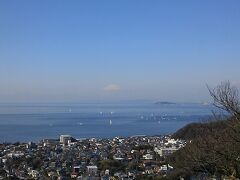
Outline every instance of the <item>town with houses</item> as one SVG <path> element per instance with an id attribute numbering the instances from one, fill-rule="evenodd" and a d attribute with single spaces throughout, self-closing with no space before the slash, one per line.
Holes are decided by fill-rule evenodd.
<path id="1" fill-rule="evenodd" d="M 182 140 L 172 139 L 171 136 L 134 136 L 126 138 L 118 137 L 110 139 L 97 139 L 93 138 L 87 139 L 76 139 L 70 135 L 61 135 L 59 139 L 44 139 L 36 143 L 31 142 L 27 143 L 6 143 L 0 144 L 0 179 L 54 179 L 58 180 L 71 179 L 96 180 L 94 179 L 109 180 L 142 179 L 149 177 L 155 178 L 153 177 L 163 177 L 173 170 L 173 167 L 165 162 L 166 157 L 179 149 L 185 146 L 187 142 Z"/>

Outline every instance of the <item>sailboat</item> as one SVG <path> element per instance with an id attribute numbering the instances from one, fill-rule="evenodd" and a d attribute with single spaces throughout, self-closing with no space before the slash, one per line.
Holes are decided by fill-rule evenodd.
<path id="1" fill-rule="evenodd" d="M 112 120 L 111 121 L 110 119 L 109 124 L 112 125 Z"/>

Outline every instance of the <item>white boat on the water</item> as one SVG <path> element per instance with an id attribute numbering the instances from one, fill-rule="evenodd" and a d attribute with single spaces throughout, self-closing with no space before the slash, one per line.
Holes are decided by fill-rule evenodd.
<path id="1" fill-rule="evenodd" d="M 111 121 L 110 119 L 109 124 L 112 125 L 112 120 Z"/>

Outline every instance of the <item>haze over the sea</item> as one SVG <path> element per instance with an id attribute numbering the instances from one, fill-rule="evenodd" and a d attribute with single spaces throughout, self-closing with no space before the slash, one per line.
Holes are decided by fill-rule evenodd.
<path id="1" fill-rule="evenodd" d="M 238 86 L 240 82 L 240 20 L 240 0 L 227 1 L 223 0 L 181 1 L 177 0 L 171 1 L 156 1 L 128 0 L 114 1 L 110 0 L 100 1 L 61 1 L 55 0 L 27 1 L 17 1 L 1 0 L 0 5 L 0 102 L 108 102 L 132 100 L 140 100 L 180 102 L 204 102 L 210 100 L 206 85 L 214 86 L 221 81 L 230 80 L 233 84 Z"/>

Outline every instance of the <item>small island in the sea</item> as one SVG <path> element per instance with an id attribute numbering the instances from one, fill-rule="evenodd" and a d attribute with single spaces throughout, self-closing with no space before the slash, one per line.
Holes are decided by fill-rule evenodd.
<path id="1" fill-rule="evenodd" d="M 160 105 L 172 105 L 177 103 L 172 102 L 162 101 L 158 101 L 153 104 Z"/>

